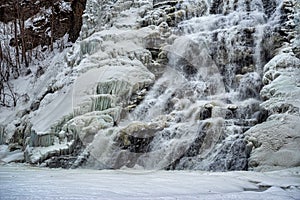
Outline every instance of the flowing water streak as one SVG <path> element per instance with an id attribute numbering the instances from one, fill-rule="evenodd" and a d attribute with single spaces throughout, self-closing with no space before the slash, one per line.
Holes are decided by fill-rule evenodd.
<path id="1" fill-rule="evenodd" d="M 262 56 L 262 48 L 261 46 L 263 41 L 264 35 L 264 33 L 266 29 L 266 25 L 258 25 L 257 27 L 256 25 L 255 40 L 255 54 L 254 52 L 255 66 L 256 72 L 262 76 L 263 74 L 263 68 L 264 62 Z"/>

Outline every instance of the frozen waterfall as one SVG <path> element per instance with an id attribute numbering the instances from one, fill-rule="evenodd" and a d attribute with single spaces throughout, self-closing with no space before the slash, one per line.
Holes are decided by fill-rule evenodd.
<path id="1" fill-rule="evenodd" d="M 143 0 L 128 1 L 124 0 L 88 0 L 86 6 L 80 38 L 74 45 L 57 56 L 51 63 L 43 78 L 50 83 L 52 74 L 56 76 L 50 88 L 55 88 L 53 94 L 46 93 L 38 102 L 40 107 L 24 116 L 17 131 L 23 133 L 25 158 L 27 162 L 44 166 L 70 168 L 83 167 L 101 169 L 135 168 L 151 170 L 162 169 L 190 169 L 220 171 L 253 169 L 266 161 L 265 157 L 283 148 L 279 155 L 297 155 L 293 141 L 283 141 L 270 146 L 264 143 L 266 131 L 260 136 L 256 127 L 267 127 L 271 124 L 293 124 L 299 117 L 299 103 L 295 101 L 299 96 L 299 49 L 295 47 L 297 35 L 294 20 L 296 16 L 296 1 L 292 0 L 197 0 L 193 1 Z M 290 162 L 283 162 L 274 158 L 274 162 L 266 164 L 266 169 L 283 165 Z M 13 130 L 12 125 L 0 127 L 1 139 L 7 132 Z M 293 131 L 281 140 L 297 139 Z M 48 91 L 41 80 L 38 85 Z M 290 166 L 298 166 L 298 158 Z M 283 146 L 290 142 L 293 146 Z"/>
<path id="2" fill-rule="evenodd" d="M 262 1 L 252 1 L 252 3 L 228 1 L 229 5 L 210 5 L 211 12 L 199 17 L 193 17 L 178 24 L 172 31 L 178 36 L 171 45 L 164 47 L 163 51 L 167 54 L 168 62 L 163 74 L 157 80 L 148 92 L 141 103 L 121 121 L 118 127 L 100 131 L 89 146 L 90 157 L 101 163 L 101 167 L 108 168 L 132 167 L 150 169 L 190 169 L 213 170 L 240 170 L 247 169 L 247 161 L 250 151 L 243 134 L 249 128 L 262 121 L 265 113 L 259 106 L 260 101 L 259 92 L 262 86 L 261 78 L 262 72 L 262 64 L 268 61 L 263 55 L 262 43 L 265 31 L 270 26 L 276 22 L 276 10 L 273 16 L 268 18 Z M 186 6 L 189 2 L 184 2 L 181 7 Z"/>

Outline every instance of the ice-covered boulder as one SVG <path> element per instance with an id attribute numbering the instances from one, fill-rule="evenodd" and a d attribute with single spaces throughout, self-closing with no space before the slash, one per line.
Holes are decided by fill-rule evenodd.
<path id="1" fill-rule="evenodd" d="M 251 155 L 249 159 L 249 169 L 259 171 L 266 171 L 299 166 L 300 164 L 300 121 L 300 117 L 292 115 L 284 114 L 278 114 L 270 116 L 267 121 L 261 124 L 254 126 L 250 130 L 246 132 L 247 140 L 253 145 L 253 149 Z"/>
<path id="2" fill-rule="evenodd" d="M 281 71 L 277 78 L 268 85 L 263 88 L 260 93 L 262 97 L 265 101 L 260 105 L 265 109 L 270 111 L 270 113 L 293 113 L 299 115 L 300 103 L 299 99 L 300 97 L 300 69 L 290 69 L 290 72 L 286 71 Z"/>
<path id="3" fill-rule="evenodd" d="M 19 162 L 23 162 L 24 160 L 24 152 L 22 150 L 18 149 L 15 150 L 15 149 L 11 147 L 15 145 L 13 144 L 9 145 L 0 145 L 0 164 L 2 163 Z"/>
<path id="4" fill-rule="evenodd" d="M 287 70 L 290 72 L 295 69 L 300 69 L 300 60 L 291 53 L 282 53 L 284 54 L 280 54 L 271 59 L 264 67 L 263 83 L 266 85 L 267 85 L 277 78 L 283 71 Z"/>
<path id="5" fill-rule="evenodd" d="M 69 121 L 63 126 L 62 130 L 59 134 L 59 137 L 63 139 L 64 138 L 74 138 L 79 137 L 80 140 L 85 144 L 92 141 L 93 140 L 93 136 L 98 133 L 99 130 L 111 127 L 114 125 L 114 118 L 107 113 L 107 112 L 96 111 L 94 112 L 90 112 L 83 115 L 80 115 L 74 118 Z"/>

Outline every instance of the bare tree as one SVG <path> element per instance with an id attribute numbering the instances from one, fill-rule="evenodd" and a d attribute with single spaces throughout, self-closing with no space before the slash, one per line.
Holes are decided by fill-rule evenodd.
<path id="1" fill-rule="evenodd" d="M 50 50 L 53 51 L 54 35 L 54 19 L 55 21 L 54 14 L 55 11 L 54 6 L 54 0 L 51 0 L 51 31 L 50 46 Z"/>
<path id="2" fill-rule="evenodd" d="M 20 60 L 19 46 L 18 43 L 18 29 L 17 20 L 15 17 L 14 22 L 14 28 L 15 42 L 14 40 L 15 44 L 15 53 L 16 67 L 12 68 L 12 72 L 15 78 L 17 78 L 19 76 Z M 8 52 L 9 54 L 9 49 Z"/>
<path id="3" fill-rule="evenodd" d="M 2 42 L 0 40 L 0 64 L 3 60 L 3 53 L 2 46 Z"/>
<path id="4" fill-rule="evenodd" d="M 17 11 L 17 16 L 19 24 L 20 32 L 21 45 L 22 49 L 22 62 L 24 62 L 26 67 L 30 66 L 29 65 L 27 58 L 26 51 L 26 46 L 25 25 L 24 13 L 22 6 L 19 5 L 19 0 L 17 0 L 17 8 L 16 13 Z"/>
<path id="5" fill-rule="evenodd" d="M 17 99 L 18 101 L 17 95 L 14 91 L 13 87 L 12 86 L 9 81 L 9 77 L 6 63 L 4 63 L 4 59 L 2 60 L 0 60 L 0 98 L 0 104 L 1 106 L 10 107 L 15 107 L 17 104 Z"/>

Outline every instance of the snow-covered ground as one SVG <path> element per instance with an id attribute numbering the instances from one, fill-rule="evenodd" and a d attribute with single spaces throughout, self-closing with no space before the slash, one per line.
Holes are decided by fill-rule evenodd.
<path id="1" fill-rule="evenodd" d="M 246 171 L 224 172 L 179 171 L 148 171 L 130 170 L 126 169 L 122 170 L 93 170 L 81 169 L 69 170 L 27 167 L 13 166 L 0 166 L 0 199 L 87 199 L 128 199 L 132 200 L 137 199 L 141 200 L 150 199 L 238 199 L 268 199 L 272 200 L 281 199 L 300 199 L 300 168 L 294 168 L 283 170 L 263 173 Z"/>

